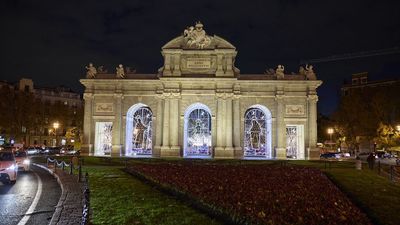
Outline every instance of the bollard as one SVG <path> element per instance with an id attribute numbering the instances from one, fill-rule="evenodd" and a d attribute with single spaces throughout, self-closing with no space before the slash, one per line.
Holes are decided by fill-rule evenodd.
<path id="1" fill-rule="evenodd" d="M 378 175 L 382 174 L 381 173 L 381 163 L 379 159 L 378 164 Z"/>
<path id="2" fill-rule="evenodd" d="M 394 180 L 393 177 L 394 171 L 394 167 L 392 164 L 390 171 L 390 179 L 393 183 Z"/>
<path id="3" fill-rule="evenodd" d="M 50 158 L 46 157 L 46 163 L 47 169 L 49 166 L 49 159 Z"/>
<path id="4" fill-rule="evenodd" d="M 57 162 L 57 160 L 54 160 L 54 169 L 53 167 L 54 172 L 56 172 Z"/>
<path id="5" fill-rule="evenodd" d="M 66 162 L 62 161 L 62 169 L 63 173 L 65 169 L 65 163 Z"/>
<path id="6" fill-rule="evenodd" d="M 79 165 L 78 168 L 78 182 L 81 182 L 81 177 L 82 173 L 81 169 L 81 165 Z"/>
<path id="7" fill-rule="evenodd" d="M 70 161 L 70 170 L 69 174 L 72 175 L 73 173 L 73 167 L 72 158 Z"/>
<path id="8" fill-rule="evenodd" d="M 355 163 L 356 170 L 362 170 L 362 161 L 359 159 L 357 159 Z"/>

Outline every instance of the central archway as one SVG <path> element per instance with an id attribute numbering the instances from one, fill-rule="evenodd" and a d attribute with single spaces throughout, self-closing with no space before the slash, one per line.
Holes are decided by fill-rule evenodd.
<path id="1" fill-rule="evenodd" d="M 196 103 L 189 106 L 186 110 L 184 116 L 184 157 L 201 158 L 207 158 L 211 157 L 212 153 L 212 149 L 211 120 L 211 110 L 205 105 L 200 103 Z"/>
<path id="2" fill-rule="evenodd" d="M 153 115 L 151 110 L 148 106 L 141 103 L 138 103 L 129 108 L 126 118 L 126 156 L 152 156 L 152 117 Z"/>

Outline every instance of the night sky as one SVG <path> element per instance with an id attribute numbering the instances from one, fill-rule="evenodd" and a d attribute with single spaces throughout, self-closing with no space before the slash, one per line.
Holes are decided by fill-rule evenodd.
<path id="1" fill-rule="evenodd" d="M 222 1 L 218 0 L 186 1 L 169 0 L 165 1 L 63 1 L 49 0 L 33 1 L 3 0 L 0 4 L 0 80 L 15 82 L 23 77 L 33 79 L 35 86 L 67 86 L 76 91 L 84 92 L 78 80 L 85 77 L 85 65 L 92 61 L 96 66 L 104 65 L 111 72 L 119 63 L 136 68 L 138 73 L 155 73 L 162 64 L 161 47 L 170 40 L 180 35 L 187 26 L 193 25 L 199 20 L 204 24 L 204 28 L 208 35 L 217 35 L 231 42 L 237 49 L 236 67 L 240 69 L 242 74 L 262 73 L 268 68 L 275 68 L 279 64 L 285 65 L 285 73 L 297 72 L 301 60 L 313 59 L 344 54 L 400 47 L 400 1 L 373 0 L 303 1 L 298 0 L 252 1 Z M 400 78 L 400 52 L 396 53 L 384 55 L 333 61 L 313 64 L 318 78 L 324 81 L 323 85 L 318 89 L 319 97 L 319 112 L 329 114 L 336 108 L 340 88 L 345 79 L 349 80 L 352 73 L 368 71 L 370 80 Z"/>

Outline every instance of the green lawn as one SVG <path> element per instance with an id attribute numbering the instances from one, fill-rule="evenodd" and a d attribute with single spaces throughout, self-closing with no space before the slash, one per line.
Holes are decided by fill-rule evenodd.
<path id="1" fill-rule="evenodd" d="M 193 209 L 189 206 L 152 188 L 122 171 L 121 167 L 101 166 L 89 166 L 84 168 L 90 175 L 89 181 L 91 194 L 92 224 L 161 224 L 167 225 L 188 224 L 207 224 L 211 225 L 220 223 L 211 219 L 207 216 Z"/>

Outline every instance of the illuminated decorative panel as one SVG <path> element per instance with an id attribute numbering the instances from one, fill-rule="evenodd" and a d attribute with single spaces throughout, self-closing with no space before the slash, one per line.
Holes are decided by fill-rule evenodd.
<path id="1" fill-rule="evenodd" d="M 112 145 L 112 131 L 113 123 L 111 122 L 96 122 L 96 126 L 95 147 L 95 155 L 104 156 L 111 155 Z"/>

